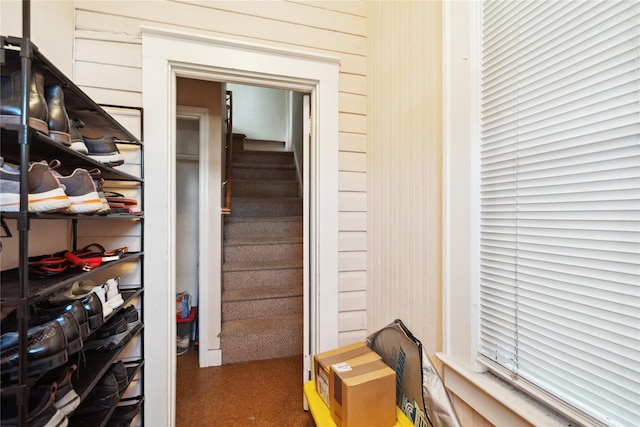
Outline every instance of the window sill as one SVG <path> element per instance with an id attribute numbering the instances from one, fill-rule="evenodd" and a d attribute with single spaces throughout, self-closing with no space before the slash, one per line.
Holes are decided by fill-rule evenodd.
<path id="1" fill-rule="evenodd" d="M 572 424 L 568 421 L 491 374 L 479 372 L 474 372 L 442 353 L 436 353 L 437 358 L 444 364 L 443 381 L 447 389 L 465 402 L 477 413 L 496 426 L 523 427 L 527 426 L 566 427 Z"/>

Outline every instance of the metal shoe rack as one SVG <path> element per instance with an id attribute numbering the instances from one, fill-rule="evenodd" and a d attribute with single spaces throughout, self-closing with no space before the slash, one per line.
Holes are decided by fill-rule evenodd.
<path id="1" fill-rule="evenodd" d="M 107 271 L 113 277 L 128 265 L 136 262 L 140 283 L 122 287 L 121 293 L 125 301 L 121 309 L 133 301 L 138 301 L 140 318 L 144 324 L 144 276 L 143 267 L 144 215 L 120 213 L 102 215 L 72 215 L 49 213 L 30 213 L 28 209 L 28 173 L 30 161 L 59 159 L 61 166 L 55 170 L 64 175 L 72 173 L 75 168 L 99 169 L 104 180 L 139 188 L 138 206 L 144 213 L 143 143 L 126 129 L 100 106 L 93 101 L 39 52 L 30 39 L 29 1 L 23 9 L 23 38 L 1 36 L 0 63 L 3 76 L 20 70 L 22 78 L 22 98 L 20 123 L 16 125 L 2 125 L 0 155 L 8 162 L 20 165 L 20 212 L 0 212 L 5 238 L 8 230 L 6 220 L 16 221 L 18 233 L 19 267 L 0 273 L 0 306 L 4 309 L 16 308 L 19 327 L 19 370 L 17 382 L 2 382 L 1 387 L 2 396 L 15 395 L 18 403 L 18 426 L 28 426 L 29 392 L 39 378 L 29 375 L 28 350 L 28 323 L 30 307 L 78 280 L 88 279 L 96 273 Z M 30 221 L 45 221 L 65 219 L 70 221 L 72 251 L 76 249 L 78 242 L 78 221 L 107 221 L 92 227 L 96 229 L 111 227 L 112 221 L 136 221 L 139 225 L 139 251 L 127 253 L 118 260 L 109 262 L 88 271 L 71 270 L 45 279 L 31 277 L 29 271 L 29 256 L 38 255 L 29 253 Z M 122 143 L 140 150 L 140 174 L 133 175 L 105 165 L 77 152 L 29 127 L 29 90 L 33 66 L 44 69 L 45 85 L 60 85 L 63 90 L 66 109 L 70 117 L 81 119 L 86 124 L 82 134 L 114 136 Z M 79 376 L 72 379 L 73 388 L 83 401 L 115 361 L 119 360 L 125 345 L 114 350 L 103 352 L 81 352 L 85 359 L 79 362 Z M 142 401 L 141 419 L 144 424 L 144 327 L 138 333 L 139 360 L 128 360 L 127 367 L 129 382 L 135 375 L 142 380 L 134 391 L 136 395 L 125 400 Z M 69 426 L 80 425 L 105 426 L 116 406 L 107 410 L 75 417 L 70 414 Z M 142 141 L 142 109 L 110 105 L 109 107 L 136 110 L 140 117 Z M 115 315 L 115 311 L 105 321 Z"/>

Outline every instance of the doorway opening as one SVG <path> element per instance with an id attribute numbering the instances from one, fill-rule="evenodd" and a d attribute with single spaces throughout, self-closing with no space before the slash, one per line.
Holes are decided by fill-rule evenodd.
<path id="1" fill-rule="evenodd" d="M 146 182 L 145 261 L 146 282 L 159 285 L 145 295 L 152 309 L 146 315 L 147 335 L 155 338 L 145 343 L 147 351 L 155 356 L 147 362 L 148 371 L 155 373 L 148 378 L 148 404 L 155 408 L 167 408 L 149 414 L 149 424 L 170 425 L 175 418 L 175 293 L 176 289 L 175 270 L 176 263 L 175 232 L 175 147 L 176 81 L 178 77 L 258 85 L 310 93 L 312 116 L 311 138 L 305 149 L 304 228 L 306 244 L 304 250 L 304 353 L 303 378 L 309 378 L 311 367 L 311 354 L 336 347 L 338 340 L 338 58 L 325 55 L 151 27 L 142 27 L 143 62 L 143 101 L 146 133 L 145 164 L 159 172 Z M 209 298 L 220 297 L 221 288 L 211 288 Z"/>

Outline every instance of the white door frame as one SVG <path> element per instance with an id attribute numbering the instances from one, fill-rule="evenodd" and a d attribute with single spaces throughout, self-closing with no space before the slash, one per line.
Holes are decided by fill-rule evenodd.
<path id="1" fill-rule="evenodd" d="M 305 275 L 304 301 L 306 308 L 304 331 L 305 371 L 310 372 L 312 354 L 338 346 L 338 86 L 339 58 L 331 56 L 153 27 L 143 26 L 142 33 L 143 67 L 142 72 L 145 137 L 144 160 L 147 172 L 145 183 L 145 356 L 145 406 L 154 410 L 145 411 L 145 423 L 149 425 L 175 425 L 175 346 L 176 328 L 175 315 L 175 214 L 175 144 L 176 80 L 178 76 L 233 83 L 250 84 L 311 93 L 312 128 L 310 145 L 305 153 L 305 174 L 309 174 L 305 184 L 303 225 L 310 235 L 305 245 Z M 209 213 L 218 216 L 218 210 Z"/>
<path id="2" fill-rule="evenodd" d="M 210 332 L 211 318 L 219 317 L 220 308 L 215 306 L 210 307 L 210 290 L 221 289 L 221 266 L 220 259 L 208 259 L 207 254 L 217 252 L 212 249 L 213 243 L 221 240 L 220 224 L 221 219 L 209 214 L 219 206 L 211 201 L 220 199 L 222 180 L 221 174 L 209 173 L 214 159 L 210 159 L 210 153 L 217 153 L 216 150 L 210 150 L 209 117 L 209 112 L 208 108 L 185 106 L 178 105 L 176 111 L 176 117 L 197 119 L 199 124 L 199 150 L 198 207 L 199 211 L 198 220 L 198 232 L 199 236 L 198 251 L 198 317 L 199 367 L 216 366 L 221 364 L 219 328 Z"/>

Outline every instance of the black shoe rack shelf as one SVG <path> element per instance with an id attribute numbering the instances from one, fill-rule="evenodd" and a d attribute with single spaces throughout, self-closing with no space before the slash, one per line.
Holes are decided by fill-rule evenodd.
<path id="1" fill-rule="evenodd" d="M 14 220 L 19 234 L 19 267 L 0 272 L 0 305 L 3 311 L 16 310 L 18 321 L 19 372 L 17 380 L 7 379 L 0 371 L 2 397 L 15 396 L 18 416 L 17 425 L 27 427 L 29 411 L 29 392 L 45 374 L 35 376 L 29 374 L 28 351 L 28 326 L 30 307 L 79 280 L 89 279 L 95 273 L 108 271 L 111 278 L 117 276 L 119 269 L 128 263 L 135 262 L 140 272 L 140 283 L 120 288 L 124 301 L 120 310 L 136 299 L 139 303 L 139 316 L 142 324 L 135 332 L 137 336 L 144 334 L 144 282 L 143 265 L 144 217 L 142 213 L 118 213 L 102 215 L 80 215 L 48 213 L 33 213 L 28 211 L 28 169 L 31 161 L 60 160 L 60 166 L 55 170 L 64 175 L 71 174 L 76 168 L 99 169 L 101 178 L 109 182 L 120 182 L 139 187 L 138 207 L 144 212 L 142 108 L 120 107 L 140 113 L 141 139 L 137 138 L 106 112 L 105 108 L 119 108 L 117 105 L 98 105 L 52 64 L 30 41 L 27 28 L 23 37 L 2 36 L 0 50 L 0 71 L 3 76 L 21 72 L 23 105 L 28 105 L 29 87 L 33 67 L 43 70 L 45 85 L 60 85 L 63 90 L 65 107 L 70 117 L 84 121 L 83 135 L 91 137 L 98 135 L 115 136 L 119 144 L 133 145 L 140 150 L 140 175 L 136 176 L 98 162 L 29 127 L 28 108 L 21 108 L 20 125 L 4 124 L 1 129 L 0 155 L 8 162 L 20 165 L 20 208 L 18 212 L 1 212 L 0 217 L 5 233 L 9 230 L 5 220 Z M 89 271 L 74 269 L 46 278 L 35 278 L 29 274 L 29 255 L 29 244 L 30 222 L 47 220 L 70 220 L 72 250 L 77 249 L 78 221 L 140 221 L 140 251 L 126 253 L 118 260 L 107 262 Z M 73 375 L 72 384 L 82 403 L 114 362 L 118 361 L 127 343 L 111 351 L 81 351 L 73 356 L 78 358 L 78 371 Z M 141 380 L 135 396 L 124 399 L 141 402 L 141 420 L 144 425 L 144 338 L 140 336 L 139 345 L 140 359 L 125 362 L 130 382 L 136 374 Z M 108 409 L 76 416 L 69 414 L 69 426 L 106 426 L 116 405 Z M 118 314 L 115 309 L 104 321 Z M 52 369 L 62 371 L 63 366 Z M 46 372 L 47 377 L 55 372 Z M 102 225 L 96 223 L 97 230 Z"/>

